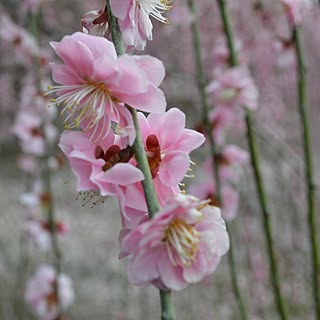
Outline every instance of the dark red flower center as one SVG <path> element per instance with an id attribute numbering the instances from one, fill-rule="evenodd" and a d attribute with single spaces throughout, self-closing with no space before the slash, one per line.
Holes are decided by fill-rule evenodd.
<path id="1" fill-rule="evenodd" d="M 146 152 L 150 169 L 152 175 L 152 179 L 156 177 L 158 173 L 161 160 L 160 144 L 156 136 L 157 135 L 152 134 L 147 137 L 146 144 Z"/>
<path id="2" fill-rule="evenodd" d="M 205 197 L 210 201 L 209 203 L 210 205 L 218 207 L 221 207 L 221 200 L 220 202 L 217 196 L 218 195 L 212 194 L 214 193 L 210 193 Z"/>
<path id="3" fill-rule="evenodd" d="M 117 145 L 112 145 L 104 152 L 102 148 L 103 147 L 98 146 L 96 147 L 95 154 L 96 159 L 102 159 L 106 162 L 105 163 L 102 168 L 103 171 L 106 171 L 118 163 L 127 163 L 132 157 L 134 153 L 133 148 L 129 146 L 123 149 L 122 149 Z"/>

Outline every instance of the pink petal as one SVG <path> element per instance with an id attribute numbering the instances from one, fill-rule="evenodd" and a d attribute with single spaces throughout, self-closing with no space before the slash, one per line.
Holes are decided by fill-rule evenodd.
<path id="1" fill-rule="evenodd" d="M 183 289 L 184 288 L 188 285 L 186 281 L 183 279 L 182 273 L 182 269 L 180 266 L 174 267 L 171 262 L 166 252 L 166 251 L 163 250 L 162 254 L 158 257 L 157 264 L 158 271 L 160 275 L 160 277 L 165 286 L 169 289 L 178 291 Z"/>
<path id="2" fill-rule="evenodd" d="M 189 166 L 189 157 L 187 153 L 179 151 L 173 151 L 165 155 L 165 157 L 161 163 L 159 171 L 159 176 L 162 182 L 167 185 L 173 185 L 177 184 L 182 181 L 188 170 Z"/>
<path id="3" fill-rule="evenodd" d="M 183 276 L 185 280 L 189 283 L 193 283 L 198 282 L 207 274 L 207 263 L 206 256 L 198 249 L 195 259 L 191 266 L 183 268 Z"/>
<path id="4" fill-rule="evenodd" d="M 130 96 L 131 95 L 123 95 L 123 102 L 124 102 L 136 109 L 147 112 L 161 113 L 165 112 L 166 106 L 166 99 L 162 91 L 151 84 L 149 84 L 146 91 L 143 93 Z"/>
<path id="5" fill-rule="evenodd" d="M 70 67 L 79 74 L 79 76 L 83 78 L 86 77 L 91 77 L 93 72 L 93 64 L 94 58 L 91 52 L 87 46 L 81 42 L 76 40 L 71 36 L 65 36 L 60 43 L 54 42 L 50 43 L 53 48 L 61 59 L 65 62 L 64 63 Z"/>
<path id="6" fill-rule="evenodd" d="M 116 0 L 110 0 L 110 4 L 113 15 L 116 17 L 120 20 L 124 20 L 131 6 L 134 5 L 135 0 L 120 0 L 122 1 Z"/>
<path id="7" fill-rule="evenodd" d="M 173 144 L 183 133 L 185 128 L 185 124 L 186 118 L 184 113 L 180 110 L 176 108 L 171 108 L 171 109 L 167 111 L 163 126 L 161 127 L 159 135 L 160 137 L 160 144 L 162 148 L 167 148 L 168 146 Z"/>
<path id="8" fill-rule="evenodd" d="M 176 143 L 177 148 L 188 153 L 192 151 L 197 148 L 204 143 L 205 139 L 204 135 L 194 130 L 186 129 L 184 129 L 184 131 L 182 135 Z"/>
<path id="9" fill-rule="evenodd" d="M 83 79 L 72 69 L 66 65 L 62 65 L 54 63 L 50 63 L 50 65 L 52 69 L 52 76 L 54 81 L 60 84 L 65 85 L 71 85 L 84 83 Z"/>
<path id="10" fill-rule="evenodd" d="M 135 284 L 145 284 L 157 278 L 158 278 L 158 271 L 156 265 L 157 259 L 158 261 L 159 252 L 158 250 L 152 251 L 148 251 L 142 252 L 137 256 L 136 256 L 130 261 L 128 269 L 128 275 L 129 281 Z"/>
<path id="11" fill-rule="evenodd" d="M 104 180 L 107 182 L 114 184 L 121 185 L 125 186 L 140 181 L 144 179 L 144 176 L 142 172 L 137 168 L 136 168 L 130 164 L 126 163 L 118 163 L 115 165 L 110 169 L 105 172 L 102 172 L 99 176 L 99 178 Z"/>
<path id="12" fill-rule="evenodd" d="M 145 73 L 148 78 L 148 80 L 152 82 L 155 86 L 159 86 L 163 80 L 165 76 L 165 70 L 162 61 L 149 55 L 143 55 L 141 56 L 135 56 L 133 57 L 139 66 Z"/>
<path id="13" fill-rule="evenodd" d="M 138 93 L 144 93 L 147 89 L 146 84 L 148 83 L 145 74 L 144 74 L 131 56 L 125 54 L 119 57 L 117 64 L 117 68 L 120 72 L 121 76 L 119 84 L 114 88 L 111 83 L 109 86 L 111 91 L 117 94 L 115 95 L 121 99 L 121 94 L 124 94 L 126 96 L 134 95 Z"/>

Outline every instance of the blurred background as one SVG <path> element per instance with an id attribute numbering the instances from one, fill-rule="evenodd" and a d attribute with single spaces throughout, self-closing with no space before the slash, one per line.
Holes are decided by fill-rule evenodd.
<path id="1" fill-rule="evenodd" d="M 307 228 L 307 212 L 305 192 L 303 151 L 300 136 L 301 128 L 297 111 L 296 62 L 292 45 L 285 45 L 290 37 L 290 31 L 286 17 L 278 1 L 263 1 L 263 9 L 256 7 L 256 1 L 244 0 L 229 2 L 235 34 L 241 41 L 243 58 L 248 63 L 260 95 L 258 108 L 254 113 L 256 134 L 261 156 L 261 164 L 269 200 L 275 247 L 284 297 L 288 305 L 290 319 L 313 319 L 310 255 Z M 0 230 L 0 320 L 35 319 L 23 298 L 27 281 L 33 274 L 38 264 L 52 261 L 52 252 L 40 250 L 31 240 L 28 230 L 30 196 L 37 188 L 32 177 L 37 168 L 32 160 L 21 154 L 29 142 L 19 140 L 19 131 L 28 120 L 16 119 L 21 109 L 30 110 L 30 100 L 35 94 L 32 88 L 37 75 L 35 64 L 40 65 L 43 90 L 50 81 L 50 70 L 47 66 L 48 61 L 57 61 L 49 45 L 49 41 L 59 41 L 65 35 L 82 30 L 80 19 L 86 11 L 104 8 L 104 1 L 46 0 L 3 0 L 0 6 L 0 162 L 0 201 L 1 205 Z M 66 161 L 56 154 L 51 158 L 52 178 L 52 191 L 56 216 L 70 226 L 70 231 L 58 240 L 63 253 L 62 270 L 72 278 L 75 291 L 75 301 L 68 311 L 68 319 L 101 319 L 132 320 L 157 317 L 159 313 L 158 291 L 154 288 L 137 288 L 127 282 L 126 260 L 119 260 L 118 233 L 121 227 L 117 200 L 109 198 L 103 204 L 93 205 L 94 201 L 76 193 L 75 180 Z M 269 270 L 260 211 L 250 165 L 248 162 L 240 168 L 240 179 L 234 188 L 240 195 L 236 216 L 230 224 L 230 231 L 233 235 L 237 274 L 241 290 L 249 312 L 249 319 L 277 319 L 269 275 Z M 194 60 L 190 24 L 192 20 L 186 1 L 173 0 L 173 8 L 167 15 L 171 22 L 168 26 L 154 22 L 153 41 L 147 44 L 147 52 L 162 60 L 166 68 L 166 76 L 162 88 L 167 96 L 168 106 L 177 106 L 186 113 L 189 128 L 197 128 L 201 119 L 199 96 L 195 80 Z M 224 257 L 216 272 L 202 282 L 173 295 L 179 319 L 238 319 L 237 304 L 233 294 L 227 257 Z M 316 185 L 319 186 L 320 172 L 317 167 L 320 160 L 320 95 L 319 84 L 320 38 L 316 30 L 320 30 L 320 9 L 316 6 L 305 12 L 302 27 L 302 38 L 307 64 L 307 88 Z M 217 5 L 213 0 L 199 0 L 196 5 L 200 22 L 203 60 L 208 83 L 214 76 L 214 48 L 224 36 Z M 244 120 L 240 115 L 225 135 L 226 142 L 247 149 Z M 201 183 L 201 169 L 207 150 L 202 148 L 191 155 L 196 164 L 193 170 L 195 178 L 186 178 L 187 189 L 194 183 Z M 57 111 L 52 110 L 48 116 L 60 132 L 63 127 Z M 48 136 L 52 136 L 50 150 L 57 150 L 57 135 L 48 127 Z M 35 29 L 31 18 L 36 13 L 40 29 Z M 34 110 L 38 114 L 38 108 L 47 108 L 41 100 Z M 34 47 L 32 36 L 41 43 Z M 35 50 L 39 59 L 35 62 L 32 57 Z M 316 205 L 319 210 L 319 194 L 317 190 Z"/>

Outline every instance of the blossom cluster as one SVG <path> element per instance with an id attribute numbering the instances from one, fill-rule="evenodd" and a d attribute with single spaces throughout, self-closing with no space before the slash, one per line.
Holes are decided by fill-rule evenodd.
<path id="1" fill-rule="evenodd" d="M 48 108 L 49 100 L 46 96 L 44 87 L 49 81 L 47 76 L 48 70 L 48 60 L 47 53 L 40 47 L 33 34 L 18 26 L 5 13 L 1 13 L 0 18 L 1 31 L 0 38 L 13 48 L 13 54 L 25 72 L 25 76 L 21 82 L 21 95 L 19 99 L 19 107 L 12 126 L 11 132 L 16 138 L 21 150 L 17 165 L 25 175 L 26 189 L 20 196 L 20 202 L 22 206 L 23 236 L 27 239 L 28 249 L 38 249 L 47 253 L 53 249 L 53 231 L 58 240 L 70 230 L 66 221 L 54 219 L 52 206 L 53 196 L 46 182 L 47 177 L 49 177 L 64 164 L 61 152 L 56 147 L 59 135 L 59 130 L 57 124 L 57 112 L 55 108 Z M 42 320 L 55 320 L 59 314 L 72 303 L 74 294 L 71 279 L 66 275 L 57 272 L 53 266 L 40 264 L 34 276 L 29 280 L 25 290 L 25 300 L 37 317 Z M 34 6 L 25 10 L 37 11 Z M 29 19 L 33 19 L 32 13 Z"/>
<path id="2" fill-rule="evenodd" d="M 146 40 L 151 39 L 150 15 L 163 22 L 162 12 L 169 8 L 165 1 L 124 1 L 121 6 L 119 2 L 111 1 L 111 8 L 118 20 L 128 52 L 118 57 L 114 45 L 108 38 L 109 34 L 101 30 L 109 30 L 107 10 L 88 12 L 82 20 L 86 32 L 67 35 L 59 42 L 50 43 L 54 50 L 62 60 L 62 64 L 51 63 L 53 78 L 58 85 L 50 86 L 48 94 L 56 94 L 56 98 L 50 99 L 50 105 L 61 105 L 66 129 L 61 136 L 59 146 L 68 159 L 72 170 L 77 178 L 77 190 L 81 192 L 91 192 L 101 198 L 114 196 L 118 198 L 123 228 L 120 233 L 121 257 L 128 256 L 130 260 L 128 270 L 129 280 L 138 285 L 152 284 L 164 290 L 180 290 L 190 283 L 199 281 L 214 271 L 221 257 L 228 250 L 229 240 L 225 225 L 220 215 L 219 209 L 191 195 L 183 195 L 180 187 L 184 178 L 189 173 L 190 159 L 189 154 L 203 143 L 205 139 L 203 135 L 197 131 L 185 128 L 186 122 L 185 114 L 177 108 L 172 108 L 166 111 L 166 97 L 159 87 L 166 73 L 161 61 L 151 56 L 129 54 L 133 47 L 138 50 L 144 48 Z M 143 173 L 137 166 L 135 140 L 137 134 L 141 134 L 144 150 L 149 166 L 155 191 L 161 208 L 154 219 L 150 220 L 142 182 L 145 178 Z M 134 108 L 138 110 L 135 124 L 131 113 Z M 137 124 L 140 129 L 136 132 Z"/>
<path id="3" fill-rule="evenodd" d="M 240 177 L 240 168 L 247 163 L 249 158 L 247 151 L 237 146 L 226 143 L 226 134 L 229 128 L 241 127 L 245 108 L 253 110 L 257 108 L 258 102 L 258 91 L 250 74 L 242 48 L 243 48 L 241 41 L 237 38 L 235 49 L 239 55 L 241 64 L 236 67 L 230 67 L 229 53 L 225 39 L 218 38 L 215 46 L 212 51 L 213 59 L 216 64 L 212 73 L 214 78 L 206 87 L 209 102 L 212 107 L 209 114 L 209 119 L 211 126 L 216 149 L 214 157 L 207 158 L 198 174 L 201 180 L 192 184 L 189 190 L 201 199 L 210 199 L 212 204 L 222 208 L 223 217 L 228 220 L 235 218 L 238 210 L 239 197 L 236 187 Z M 220 190 L 218 190 L 215 174 L 215 165 L 218 169 L 218 177 L 220 181 Z"/>

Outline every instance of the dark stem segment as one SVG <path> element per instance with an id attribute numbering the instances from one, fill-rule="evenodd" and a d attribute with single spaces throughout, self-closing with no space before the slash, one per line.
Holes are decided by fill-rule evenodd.
<path id="1" fill-rule="evenodd" d="M 318 251 L 317 230 L 317 226 L 315 204 L 315 188 L 313 168 L 311 139 L 310 134 L 310 127 L 306 105 L 307 101 L 306 84 L 306 71 L 303 51 L 303 47 L 301 41 L 301 36 L 299 27 L 293 27 L 293 36 L 298 64 L 297 68 L 298 78 L 298 110 L 300 118 L 302 130 L 301 134 L 303 143 L 305 163 L 305 175 L 308 210 L 308 224 L 311 255 L 312 273 L 313 291 L 313 295 L 315 311 L 315 319 L 320 320 L 320 287 L 319 283 L 320 271 Z"/>
<path id="2" fill-rule="evenodd" d="M 213 163 L 213 176 L 215 183 L 217 200 L 221 207 L 223 207 L 223 202 L 221 194 L 221 182 L 219 174 L 219 163 L 215 158 L 218 152 L 217 147 L 215 142 L 209 117 L 210 106 L 209 105 L 205 89 L 206 85 L 206 81 L 204 73 L 202 59 L 200 35 L 196 10 L 196 6 L 194 0 L 188 0 L 189 7 L 193 15 L 192 32 L 196 73 L 196 77 L 202 108 L 202 121 L 204 125 L 206 134 L 209 140 L 210 153 Z M 239 286 L 234 256 L 233 253 L 232 234 L 229 231 L 230 243 L 230 248 L 228 252 L 228 260 L 232 286 L 241 316 L 241 320 L 248 320 L 245 304 Z"/>
<path id="3" fill-rule="evenodd" d="M 253 126 L 253 118 L 251 110 L 246 108 L 246 120 L 247 136 L 248 140 L 251 163 L 254 175 L 258 196 L 259 203 L 261 208 L 263 219 L 263 227 L 267 244 L 268 257 L 270 268 L 270 276 L 272 281 L 273 291 L 279 316 L 283 320 L 287 320 L 288 318 L 284 300 L 282 296 L 279 275 L 277 262 L 272 233 L 272 227 L 267 204 L 267 199 L 260 168 L 260 164 Z M 231 66 L 237 66 L 239 63 L 236 51 L 234 45 L 234 40 L 229 13 L 226 1 L 222 0 L 217 0 L 219 7 L 229 50 Z"/>
<path id="4" fill-rule="evenodd" d="M 134 144 L 134 149 L 137 162 L 139 169 L 143 172 L 144 176 L 144 180 L 142 182 L 144 192 L 148 208 L 149 215 L 151 219 L 160 209 L 160 206 L 157 197 L 152 180 L 150 169 L 146 155 L 144 145 L 142 140 L 137 116 L 137 112 L 134 108 L 127 106 L 132 115 L 135 128 L 136 132 L 136 138 Z M 122 37 L 116 18 L 112 14 L 110 6 L 109 0 L 106 0 L 106 5 L 111 31 L 112 39 L 118 56 L 124 53 Z M 166 291 L 160 290 L 161 308 L 161 320 L 176 320 L 175 310 L 170 291 Z"/>

